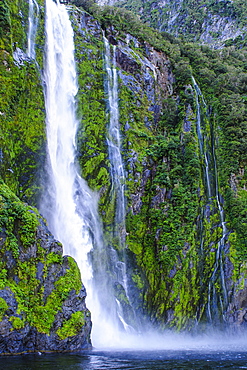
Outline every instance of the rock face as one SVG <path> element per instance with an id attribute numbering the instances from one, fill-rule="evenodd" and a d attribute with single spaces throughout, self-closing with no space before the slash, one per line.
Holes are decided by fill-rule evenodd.
<path id="1" fill-rule="evenodd" d="M 0 255 L 1 261 L 0 286 L 0 354 L 12 354 L 24 352 L 51 351 L 77 351 L 91 348 L 90 336 L 91 326 L 90 313 L 87 309 L 85 303 L 86 293 L 80 279 L 80 273 L 75 261 L 70 257 L 66 256 L 62 257 L 62 245 L 55 240 L 38 214 L 33 210 L 19 201 L 8 189 L 5 185 L 0 184 L 0 207 L 1 243 Z"/>
<path id="2" fill-rule="evenodd" d="M 234 122 L 222 115 L 226 108 L 225 95 L 242 109 L 236 94 L 231 97 L 230 85 L 224 85 L 225 74 L 233 78 L 231 66 L 227 67 L 229 50 L 220 52 L 196 45 L 186 44 L 181 47 L 174 39 L 164 38 L 157 43 L 158 33 L 152 36 L 152 30 L 147 30 L 130 17 L 130 26 L 126 20 L 129 14 L 116 8 L 106 8 L 101 14 L 101 30 L 98 22 L 83 11 L 76 10 L 72 17 L 74 26 L 80 87 L 78 97 L 83 126 L 78 134 L 79 139 L 80 165 L 90 186 L 100 192 L 99 204 L 107 242 L 115 247 L 114 241 L 109 236 L 114 217 L 114 201 L 111 197 L 111 185 L 106 143 L 108 119 L 108 110 L 104 88 L 105 81 L 103 31 L 111 46 L 111 53 L 115 52 L 118 78 L 119 114 L 122 143 L 122 155 L 125 163 L 127 212 L 126 221 L 126 244 L 129 261 L 129 272 L 128 283 L 135 295 L 132 303 L 138 313 L 142 312 L 156 324 L 179 329 L 192 329 L 200 323 L 210 322 L 244 327 L 245 316 L 240 314 L 245 308 L 240 300 L 245 291 L 246 282 L 232 279 L 239 278 L 246 259 L 242 221 L 237 219 L 238 207 L 245 214 L 245 192 L 239 188 L 230 194 L 227 184 L 230 178 L 234 178 L 227 163 L 231 162 L 229 151 L 224 149 L 229 139 L 228 128 Z M 205 173 L 206 162 L 200 151 L 197 126 L 199 110 L 208 162 L 209 179 L 212 197 L 209 202 Z M 223 207 L 228 231 L 220 268 L 217 259 L 217 252 L 222 235 L 222 224 L 216 194 L 220 203 Z M 205 95 L 199 109 L 195 91 L 192 84 L 192 72 L 196 76 Z M 212 85 L 222 95 L 217 95 L 217 107 L 212 97 Z M 246 162 L 243 152 L 239 158 L 242 168 Z M 227 291 L 225 302 L 221 303 L 223 287 Z M 236 178 L 241 176 L 242 186 L 246 186 L 240 171 Z M 235 199 L 238 190 L 243 199 Z M 217 125 L 211 121 L 213 116 L 214 111 Z M 238 73 L 239 87 L 243 77 Z M 217 190 L 215 178 L 221 186 Z M 208 313 L 210 299 L 212 312 Z M 217 164 L 213 155 L 216 150 Z M 234 141 L 228 148 L 236 146 Z"/>
<path id="3" fill-rule="evenodd" d="M 240 52 L 232 47 L 217 51 L 192 43 L 180 42 L 169 35 L 155 32 L 119 8 L 94 9 L 95 17 L 69 4 L 71 19 L 75 32 L 75 47 L 79 84 L 78 99 L 78 117 L 82 117 L 78 137 L 78 159 L 83 175 L 90 187 L 99 193 L 99 208 L 108 245 L 118 251 L 118 246 L 111 236 L 115 207 L 111 189 L 110 167 L 106 142 L 109 111 L 104 87 L 106 80 L 103 34 L 107 37 L 116 56 L 118 79 L 119 112 L 126 185 L 126 247 L 130 263 L 128 277 L 136 312 L 141 312 L 158 325 L 188 330 L 208 321 L 208 302 L 210 298 L 215 325 L 219 322 L 244 327 L 246 318 L 246 301 L 247 179 L 244 170 L 247 164 L 246 121 L 246 52 L 244 48 Z M 1 290 L 0 308 L 3 351 L 42 350 L 76 350 L 89 344 L 90 322 L 87 311 L 83 311 L 84 296 L 76 265 L 70 257 L 61 257 L 61 248 L 31 210 L 6 191 L 2 195 L 0 241 L 2 263 L 0 272 Z M 38 82 L 38 72 L 35 63 L 28 61 L 20 50 L 26 50 L 23 22 L 27 19 L 28 9 L 19 9 L 9 0 L 4 0 L 14 21 L 9 24 L 9 33 L 3 35 L 4 49 L 0 51 L 1 83 L 0 111 L 1 131 L 0 172 L 3 179 L 20 198 L 34 205 L 38 191 L 38 163 L 43 163 L 44 149 L 44 126 L 42 89 Z M 199 40 L 203 24 L 205 42 L 211 42 L 207 35 L 211 30 L 204 17 L 194 20 L 191 5 L 199 6 L 199 11 L 208 14 L 206 9 L 193 1 L 187 1 L 186 12 L 182 11 L 186 1 L 166 1 L 158 2 L 134 2 L 147 15 L 153 13 L 153 24 L 161 30 L 167 30 L 167 24 L 176 35 L 182 30 L 192 40 Z M 227 231 L 220 265 L 217 253 L 223 230 L 219 203 L 223 209 Z M 42 54 L 43 36 L 41 15 L 37 43 L 37 55 Z M 199 113 L 205 152 L 203 156 L 198 140 L 198 119 Z M 229 35 L 227 28 L 228 16 L 226 11 L 222 16 L 225 35 Z M 203 98 L 193 86 L 192 74 L 202 90 Z M 213 27 L 220 21 L 211 7 Z M 227 9 L 235 3 L 219 1 L 214 6 L 225 4 Z M 0 16 L 8 23 L 7 11 Z M 210 200 L 207 181 L 212 185 Z M 42 15 L 44 2 L 39 0 Z M 197 26 L 200 33 L 194 33 Z M 206 178 L 206 166 L 209 174 Z"/>
<path id="4" fill-rule="evenodd" d="M 207 1 L 195 3 L 193 0 L 180 0 L 175 2 L 171 0 L 152 1 L 144 2 L 140 0 L 135 1 L 131 0 L 124 1 L 108 0 L 97 0 L 98 5 L 113 5 L 122 6 L 140 15 L 142 20 L 161 31 L 168 32 L 176 36 L 182 35 L 192 41 L 197 41 L 203 44 L 208 44 L 215 48 L 220 48 L 228 42 L 232 42 L 236 39 L 240 42 L 244 39 L 246 32 L 246 24 L 240 20 L 241 11 L 245 11 L 243 6 L 240 11 L 238 2 L 232 1 L 227 1 L 223 0 L 215 2 Z"/>

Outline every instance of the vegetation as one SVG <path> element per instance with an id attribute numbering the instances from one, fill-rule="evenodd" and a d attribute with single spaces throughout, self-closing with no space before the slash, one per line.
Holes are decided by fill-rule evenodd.
<path id="1" fill-rule="evenodd" d="M 22 0 L 20 9 L 17 1 L 2 0 L 1 4 L 0 21 L 4 26 L 0 41 L 0 89 L 1 93 L 0 98 L 0 135 L 1 139 L 0 170 L 1 177 L 20 198 L 33 204 L 37 203 L 37 190 L 39 186 L 39 175 L 40 163 L 44 157 L 44 141 L 45 137 L 44 122 L 44 111 L 43 92 L 40 80 L 39 72 L 35 63 L 24 59 L 19 59 L 15 57 L 15 52 L 19 50 L 27 50 L 26 29 L 22 26 L 24 19 L 27 20 L 28 12 L 28 4 Z M 42 54 L 42 47 L 40 51 Z M 42 30 L 42 24 L 40 26 Z"/>
<path id="2" fill-rule="evenodd" d="M 79 311 L 72 314 L 70 319 L 69 320 L 65 322 L 63 326 L 57 330 L 57 333 L 60 339 L 64 339 L 73 336 L 75 336 L 85 324 L 84 316 L 83 312 L 82 312 Z"/>
<path id="3" fill-rule="evenodd" d="M 177 36 L 182 36 L 183 39 L 191 42 L 200 41 L 204 34 L 207 33 L 208 42 L 213 45 L 217 44 L 224 45 L 223 25 L 230 23 L 234 29 L 233 38 L 229 37 L 225 45 L 235 44 L 241 47 L 246 46 L 246 32 L 244 28 L 246 25 L 247 8 L 245 3 L 238 0 L 228 1 L 220 1 L 208 0 L 201 2 L 190 0 L 179 0 L 175 5 L 173 1 L 167 1 L 161 5 L 153 0 L 149 0 L 144 2 L 140 0 L 122 0 L 115 4 L 121 8 L 123 7 L 131 11 L 140 16 L 141 21 L 157 29 L 162 32 L 168 32 Z M 221 29 L 216 25 L 221 19 Z"/>
<path id="4" fill-rule="evenodd" d="M 108 121 L 107 98 L 104 87 L 106 75 L 104 69 L 102 28 L 113 44 L 117 44 L 117 62 L 119 74 L 119 98 L 122 151 L 126 169 L 127 229 L 126 242 L 131 263 L 132 287 L 139 292 L 142 306 L 152 322 L 181 329 L 194 327 L 195 322 L 206 320 L 206 305 L 219 242 L 222 236 L 222 227 L 216 194 L 223 205 L 228 237 L 223 260 L 230 261 L 233 271 L 231 276 L 225 271 L 231 293 L 236 289 L 231 278 L 242 282 L 242 267 L 247 257 L 247 198 L 246 194 L 247 134 L 246 102 L 247 82 L 247 50 L 242 38 L 228 43 L 224 49 L 216 50 L 188 41 L 201 33 L 203 6 L 193 1 L 184 1 L 187 12 L 176 32 L 182 29 L 188 31 L 188 38 L 176 38 L 166 32 L 161 33 L 142 23 L 140 18 L 128 10 L 112 7 L 97 7 L 93 1 L 73 0 L 74 4 L 81 8 L 70 7 L 72 21 L 74 29 L 79 86 L 78 100 L 78 118 L 81 123 L 78 135 L 78 159 L 83 176 L 100 196 L 99 204 L 107 242 L 119 248 L 110 236 L 114 218 L 114 202 L 111 197 L 110 167 L 106 142 Z M 43 95 L 36 64 L 26 59 L 19 65 L 13 57 L 14 44 L 25 50 L 26 37 L 21 22 L 27 19 L 27 2 L 19 1 L 24 19 L 20 15 L 17 1 L 2 0 L 0 12 L 0 24 L 7 31 L 0 33 L 0 66 L 1 72 L 0 121 L 1 150 L 0 161 L 1 178 L 23 200 L 35 205 L 39 191 L 39 163 L 44 162 L 44 108 Z M 35 244 L 38 221 L 36 211 L 20 201 L 1 183 L 0 225 L 1 229 L 1 256 L 0 287 L 11 289 L 18 303 L 18 314 L 9 318 L 13 328 L 18 330 L 28 323 L 43 333 L 49 334 L 56 316 L 72 289 L 80 289 L 79 272 L 73 260 L 68 257 L 66 272 L 54 284 L 54 291 L 46 297 L 42 285 L 36 275 L 38 261 L 44 264 L 44 277 L 48 274 L 51 265 L 61 267 L 64 260 L 61 255 L 51 252 L 47 254 L 39 245 L 36 256 L 27 261 L 19 258 L 21 253 Z M 220 8 L 218 2 L 204 2 L 212 14 L 220 13 L 237 20 L 240 26 L 245 24 L 245 5 L 237 1 L 227 2 Z M 56 332 L 61 339 L 72 336 L 84 325 L 85 318 L 81 312 L 76 312 Z M 205 173 L 205 158 L 199 145 L 197 126 L 199 102 L 203 144 L 209 164 L 210 184 L 213 190 L 209 198 Z M 157 18 L 161 23 L 166 20 L 159 10 L 151 0 L 143 4 L 143 16 L 151 15 L 150 24 L 157 28 Z M 41 57 L 44 41 L 42 30 L 44 17 L 41 13 L 38 62 L 42 66 Z M 7 251 L 17 263 L 10 276 L 6 260 Z M 218 298 L 223 294 L 219 275 L 214 282 Z M 192 75 L 200 86 L 203 96 L 197 99 Z M 3 298 L 0 302 L 0 314 L 5 317 L 8 306 Z M 85 17 L 88 28 L 81 22 L 84 7 L 88 13 Z M 130 6 L 138 11 L 141 3 L 137 0 Z M 124 6 L 130 8 L 129 1 Z"/>
<path id="5" fill-rule="evenodd" d="M 222 235 L 219 212 L 215 198 L 212 198 L 207 217 L 204 210 L 208 201 L 204 170 L 205 164 L 199 149 L 196 128 L 196 101 L 191 78 L 193 74 L 201 89 L 208 108 L 202 114 L 205 145 L 210 161 L 210 174 L 212 184 L 215 188 L 215 175 L 219 184 L 219 191 L 224 200 L 224 207 L 232 248 L 229 256 L 237 269 L 246 258 L 246 228 L 245 217 L 246 213 L 245 192 L 246 176 L 242 169 L 246 166 L 245 133 L 246 109 L 246 50 L 232 46 L 220 51 L 214 51 L 208 47 L 179 41 L 164 33 L 162 35 L 140 23 L 139 19 L 128 11 L 111 7 L 98 8 L 91 6 L 90 11 L 100 22 L 106 33 L 113 33 L 111 26 L 113 25 L 115 40 L 123 41 L 127 32 L 138 39 L 138 47 L 131 44 L 133 52 L 132 57 L 141 66 L 147 45 L 147 41 L 156 49 L 169 55 L 176 81 L 173 87 L 173 94 L 166 96 L 156 87 L 156 94 L 159 98 L 160 113 L 155 117 L 150 106 L 145 84 L 141 86 L 134 72 L 131 76 L 144 94 L 139 94 L 126 84 L 124 75 L 120 80 L 120 119 L 122 124 L 123 150 L 128 175 L 127 192 L 129 211 L 127 218 L 127 245 L 134 255 L 141 272 L 134 275 L 133 279 L 142 290 L 146 309 L 153 319 L 181 328 L 195 325 L 195 321 L 205 319 L 205 307 L 210 276 L 215 262 L 215 251 Z M 133 201 L 135 194 L 139 194 L 141 208 L 136 210 Z M 212 150 L 216 150 L 217 173 L 215 174 Z M 143 189 L 144 174 L 147 170 L 150 174 Z M 140 285 L 140 275 L 145 276 L 144 282 Z M 172 310 L 174 314 L 168 319 L 167 312 Z M 107 214 L 107 207 L 103 207 L 102 211 Z M 123 72 L 127 77 L 131 73 Z M 203 239 L 203 254 L 201 251 Z M 131 126 L 126 130 L 125 125 Z M 139 74 L 142 67 L 138 67 Z"/>
<path id="6" fill-rule="evenodd" d="M 0 298 L 0 313 L 2 318 L 7 317 L 15 330 L 23 328 L 28 324 L 36 328 L 39 332 L 49 334 L 54 324 L 56 314 L 62 309 L 63 304 L 73 289 L 78 294 L 81 288 L 81 284 L 80 273 L 76 263 L 71 257 L 62 257 L 61 253 L 50 252 L 40 245 L 41 241 L 37 237 L 37 228 L 39 223 L 37 211 L 28 206 L 23 203 L 10 191 L 6 185 L 0 184 L 0 211 L 1 245 L 0 256 L 1 262 L 0 285 L 0 294 L 3 289 L 13 293 L 17 303 L 16 317 L 7 315 L 8 303 L 2 298 Z M 67 335 L 74 335 L 86 323 L 82 320 L 83 312 L 79 311 L 72 317 L 78 324 L 73 329 L 73 334 Z M 48 278 L 51 271 L 57 271 L 58 277 L 53 279 L 54 286 L 49 295 L 47 295 L 44 284 L 47 285 L 46 289 L 50 289 Z M 64 325 L 59 336 L 65 339 L 67 331 L 71 321 L 64 320 Z M 38 266 L 42 264 L 42 279 L 38 278 Z"/>

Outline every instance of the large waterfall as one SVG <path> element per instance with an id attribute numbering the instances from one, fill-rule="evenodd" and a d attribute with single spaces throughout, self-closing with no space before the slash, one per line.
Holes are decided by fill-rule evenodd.
<path id="1" fill-rule="evenodd" d="M 53 2 L 53 0 L 46 0 L 46 53 L 44 78 L 45 82 L 45 97 L 48 157 L 48 169 L 49 179 L 45 205 L 43 205 L 43 212 L 47 218 L 50 227 L 56 238 L 64 244 L 64 252 L 71 255 L 84 262 L 82 267 L 83 281 L 88 281 L 91 277 L 91 268 L 87 262 L 87 255 L 92 248 L 92 242 L 89 231 L 97 216 L 97 200 L 78 173 L 75 162 L 75 140 L 78 123 L 76 115 L 75 97 L 77 93 L 77 85 L 74 52 L 73 33 L 68 14 L 64 6 Z M 85 206 L 81 209 L 77 208 L 80 201 Z"/>
<path id="2" fill-rule="evenodd" d="M 57 239 L 62 242 L 65 254 L 69 254 L 75 258 L 80 268 L 83 282 L 85 284 L 88 296 L 87 305 L 92 314 L 93 328 L 92 337 L 93 345 L 99 346 L 116 344 L 122 338 L 122 334 L 128 327 L 123 318 L 122 310 L 114 294 L 114 286 L 117 272 L 109 266 L 112 258 L 112 250 L 108 251 L 104 246 L 100 220 L 97 211 L 97 195 L 93 193 L 80 175 L 76 162 L 76 136 L 79 122 L 76 117 L 76 102 L 75 98 L 78 90 L 74 50 L 73 32 L 68 13 L 65 6 L 52 0 L 46 0 L 46 38 L 45 69 L 44 74 L 47 136 L 47 181 L 41 207 L 42 214 L 46 217 L 49 227 Z M 121 266 L 121 262 L 117 267 L 119 271 Z M 111 273 L 106 272 L 110 269 Z"/>
<path id="3" fill-rule="evenodd" d="M 46 44 L 44 77 L 45 89 L 46 122 L 47 134 L 47 184 L 41 207 L 41 211 L 47 219 L 49 227 L 57 239 L 62 242 L 65 254 L 69 254 L 75 258 L 80 268 L 83 282 L 89 295 L 91 291 L 90 286 L 92 282 L 92 269 L 88 259 L 88 255 L 94 244 L 101 249 L 102 238 L 97 211 L 97 196 L 89 188 L 86 183 L 81 177 L 75 161 L 76 153 L 76 135 L 78 127 L 78 121 L 76 117 L 76 109 L 75 98 L 78 88 L 77 84 L 76 67 L 74 57 L 74 49 L 73 32 L 67 11 L 65 6 L 50 0 L 46 0 Z M 88 306 L 90 301 L 93 297 L 89 297 Z"/>

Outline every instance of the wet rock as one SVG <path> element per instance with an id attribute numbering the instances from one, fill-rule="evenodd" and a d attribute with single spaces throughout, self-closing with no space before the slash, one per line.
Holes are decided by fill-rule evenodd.
<path id="1" fill-rule="evenodd" d="M 19 241 L 19 256 L 12 253 L 8 248 L 8 244 L 3 243 L 2 248 L 8 249 L 1 255 L 6 275 L 10 280 L 5 280 L 5 287 L 0 290 L 0 318 L 0 354 L 13 354 L 25 352 L 60 351 L 79 351 L 85 348 L 91 348 L 90 334 L 91 330 L 91 319 L 85 303 L 86 291 L 80 280 L 80 273 L 74 260 L 67 256 L 62 257 L 62 245 L 55 240 L 42 219 L 41 218 L 37 228 L 35 241 L 27 247 L 23 247 Z M 59 330 L 70 325 L 71 318 L 76 317 L 84 318 L 75 325 L 76 329 L 65 331 L 61 337 Z M 51 297 L 54 297 L 54 307 L 46 306 Z M 16 240 L 20 240 L 18 226 L 14 229 Z M 48 326 L 44 325 L 45 321 L 51 322 Z M 73 282 L 68 274 L 73 274 Z M 68 283 L 70 287 L 68 291 Z"/>
<path id="2" fill-rule="evenodd" d="M 127 52 L 118 48 L 116 52 L 116 61 L 118 66 L 120 66 L 123 71 L 131 73 L 135 73 L 140 70 L 141 66 L 137 62 L 137 61 L 130 57 Z"/>
<path id="3" fill-rule="evenodd" d="M 30 60 L 30 59 L 24 51 L 17 47 L 15 51 L 13 53 L 14 63 L 19 67 L 23 66 L 26 63 L 24 62 L 29 62 Z"/>
<path id="4" fill-rule="evenodd" d="M 160 204 L 164 202 L 166 197 L 166 192 L 167 192 L 166 188 L 162 188 L 158 187 L 156 189 L 156 195 L 152 198 L 151 205 L 152 208 L 159 208 Z"/>

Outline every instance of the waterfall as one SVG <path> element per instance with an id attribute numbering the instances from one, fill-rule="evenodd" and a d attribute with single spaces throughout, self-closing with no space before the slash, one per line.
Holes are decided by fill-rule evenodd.
<path id="1" fill-rule="evenodd" d="M 28 26 L 28 35 L 27 37 L 28 41 L 27 54 L 30 59 L 35 59 L 35 45 L 36 33 L 38 25 L 39 7 L 36 1 L 37 0 L 29 0 L 29 7 Z"/>
<path id="2" fill-rule="evenodd" d="M 109 106 L 109 122 L 107 143 L 111 168 L 111 180 L 112 182 L 111 197 L 115 199 L 115 235 L 121 247 L 125 247 L 125 237 L 126 233 L 125 220 L 126 213 L 125 196 L 124 192 L 125 190 L 125 178 L 123 162 L 121 152 L 121 142 L 119 122 L 118 95 L 118 79 L 116 65 L 116 45 L 113 46 L 113 54 L 111 59 L 111 51 L 109 42 L 104 35 L 105 53 L 105 61 L 107 76 L 107 91 Z"/>
<path id="3" fill-rule="evenodd" d="M 115 201 L 115 218 L 113 228 L 113 237 L 117 242 L 124 255 L 126 232 L 125 219 L 126 215 L 125 192 L 125 180 L 124 167 L 121 152 L 121 141 L 119 119 L 118 90 L 118 79 L 116 65 L 116 45 L 113 46 L 113 53 L 111 57 L 111 48 L 108 39 L 104 36 L 103 36 L 105 48 L 105 65 L 107 76 L 106 90 L 108 98 L 109 121 L 107 142 L 110 164 L 111 182 L 112 184 L 110 197 Z M 126 296 L 128 297 L 127 279 L 126 270 L 126 264 L 118 260 L 117 253 L 112 250 L 113 260 L 116 266 L 117 274 L 117 281 L 124 289 Z"/>
<path id="4" fill-rule="evenodd" d="M 111 246 L 111 263 L 115 277 L 114 285 L 120 287 L 115 289 L 118 317 L 125 331 L 134 333 L 139 324 L 139 320 L 137 318 L 129 296 L 129 288 L 126 264 L 126 227 L 125 223 L 126 215 L 125 184 L 126 184 L 123 159 L 121 152 L 121 139 L 119 119 L 118 84 L 118 77 L 116 63 L 116 46 L 110 44 L 107 38 L 103 35 L 105 50 L 106 87 L 108 101 L 108 105 L 107 109 L 109 118 L 107 143 L 110 163 L 111 185 L 111 191 L 110 195 L 111 201 L 114 201 L 115 209 L 112 238 L 117 246 L 118 252 Z M 120 301 L 117 296 L 121 297 Z"/>
<path id="5" fill-rule="evenodd" d="M 228 299 L 225 279 L 224 266 L 224 262 L 223 260 L 225 252 L 225 246 L 228 234 L 225 221 L 224 210 L 220 200 L 218 185 L 218 178 L 216 157 L 215 155 L 214 140 L 211 140 L 211 147 L 213 165 L 211 170 L 214 181 L 210 180 L 210 167 L 208 157 L 208 151 L 205 144 L 206 139 L 203 133 L 201 118 L 201 103 L 202 101 L 204 111 L 208 109 L 202 93 L 193 76 L 192 80 L 195 93 L 196 107 L 196 113 L 197 133 L 201 155 L 204 161 L 204 168 L 208 200 L 206 207 L 211 205 L 213 201 L 213 195 L 215 195 L 216 206 L 220 217 L 220 226 L 222 230 L 222 236 L 218 242 L 215 254 L 215 261 L 213 267 L 212 273 L 209 280 L 208 291 L 207 314 L 210 322 L 213 322 L 214 318 L 213 316 L 218 315 L 218 308 L 216 308 L 218 302 L 220 306 L 220 310 L 224 321 L 224 312 L 228 304 Z M 220 280 L 221 294 L 216 291 L 215 285 L 218 279 Z M 201 239 L 201 244 L 203 241 L 203 236 Z M 223 301 L 221 295 L 223 295 Z"/>
<path id="6" fill-rule="evenodd" d="M 89 252 L 93 249 L 93 245 L 101 250 L 103 239 L 97 209 L 97 195 L 92 192 L 80 175 L 76 163 L 76 135 L 79 123 L 76 117 L 76 104 L 75 97 L 78 91 L 75 60 L 74 59 L 74 49 L 73 32 L 67 11 L 65 6 L 52 0 L 46 0 L 46 43 L 44 77 L 45 93 L 46 119 L 47 141 L 47 183 L 41 206 L 41 212 L 46 217 L 50 229 L 58 240 L 62 242 L 65 254 L 69 254 L 75 258 L 81 270 L 82 280 L 86 287 L 88 295 L 87 303 L 93 315 L 94 307 L 90 307 L 90 299 L 92 302 L 92 283 L 93 273 L 91 264 L 89 260 Z"/>
<path id="7" fill-rule="evenodd" d="M 196 105 L 197 113 L 196 111 L 197 129 L 197 133 L 199 144 L 200 152 L 203 157 L 204 157 L 205 169 L 206 185 L 208 196 L 210 199 L 212 195 L 211 190 L 210 180 L 209 169 L 209 164 L 207 154 L 207 152 L 204 148 L 204 138 L 202 133 L 201 122 L 201 108 L 199 98 L 201 98 L 201 99 L 205 109 L 206 108 L 206 104 L 203 96 L 200 89 L 195 80 L 193 76 L 192 77 L 193 85 L 196 93 L 195 95 L 196 101 Z"/>
<path id="8" fill-rule="evenodd" d="M 115 296 L 116 284 L 125 285 L 122 261 L 118 260 L 115 250 L 107 248 L 104 243 L 101 225 L 97 210 L 98 196 L 90 190 L 84 179 L 80 176 L 78 167 L 76 163 L 76 136 L 79 122 L 76 117 L 76 95 L 78 90 L 74 50 L 73 31 L 65 5 L 50 0 L 46 0 L 46 18 L 45 22 L 46 36 L 44 75 L 47 141 L 47 163 L 46 167 L 47 179 L 41 206 L 41 212 L 47 220 L 49 228 L 57 239 L 63 243 L 64 253 L 73 256 L 78 264 L 87 293 L 86 304 L 91 312 L 93 325 L 92 338 L 93 345 L 98 347 L 115 345 L 123 340 L 123 334 L 132 329 L 125 321 L 122 308 Z M 123 210 L 120 218 L 124 219 Z"/>
<path id="9" fill-rule="evenodd" d="M 213 157 L 215 177 L 215 187 L 216 201 L 220 217 L 220 222 L 222 230 L 222 235 L 218 243 L 217 247 L 216 256 L 213 272 L 209 283 L 208 306 L 208 315 L 211 322 L 213 321 L 211 310 L 212 312 L 211 305 L 211 301 L 210 292 L 215 290 L 214 289 L 213 285 L 217 278 L 218 271 L 220 275 L 223 300 L 220 296 L 220 302 L 224 320 L 224 312 L 228 305 L 228 295 L 226 285 L 224 269 L 224 263 L 223 258 L 225 251 L 225 247 L 227 240 L 228 235 L 228 231 L 226 225 L 224 213 L 224 209 L 220 201 L 218 186 L 217 167 L 214 144 L 213 147 Z"/>
<path id="10" fill-rule="evenodd" d="M 50 0 L 46 0 L 46 53 L 44 77 L 45 83 L 45 97 L 47 140 L 49 185 L 43 211 L 48 220 L 49 226 L 55 237 L 63 243 L 65 254 L 70 254 L 78 260 L 84 260 L 82 271 L 83 281 L 91 280 L 92 272 L 87 260 L 87 255 L 92 248 L 92 239 L 90 233 L 90 229 L 95 226 L 97 215 L 97 199 L 80 176 L 77 170 L 75 159 L 76 148 L 75 142 L 78 125 L 76 113 L 75 97 L 78 91 L 74 55 L 73 33 L 68 14 L 65 7 Z M 78 208 L 79 203 L 82 203 L 82 207 Z"/>

